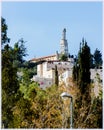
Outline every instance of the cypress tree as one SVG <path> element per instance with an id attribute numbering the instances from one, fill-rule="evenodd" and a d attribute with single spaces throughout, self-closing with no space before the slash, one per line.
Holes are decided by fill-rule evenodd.
<path id="1" fill-rule="evenodd" d="M 55 66 L 55 85 L 59 86 L 57 85 L 59 85 L 58 73 L 57 66 Z"/>
<path id="2" fill-rule="evenodd" d="M 17 68 L 14 68 L 13 65 L 13 60 L 12 56 L 13 58 L 12 52 L 13 52 L 11 47 L 9 45 L 10 40 L 7 36 L 7 28 L 8 30 L 5 19 L 3 18 L 1 20 L 2 22 L 1 23 L 2 33 L 1 31 L 2 47 L 2 93 L 3 91 L 2 96 L 2 126 L 5 128 L 10 128 L 12 123 L 13 117 L 12 109 L 15 103 L 16 98 L 15 96 L 19 88 L 19 84 L 17 78 Z"/>
<path id="3" fill-rule="evenodd" d="M 80 45 L 80 50 L 78 56 L 79 71 L 78 78 L 79 85 L 82 93 L 86 92 L 85 91 L 86 86 L 90 83 L 90 67 L 91 55 L 89 45 L 88 47 L 86 40 L 85 42 L 83 38 L 82 40 L 82 43 Z"/>
<path id="4" fill-rule="evenodd" d="M 102 56 L 101 52 L 97 49 L 96 49 L 93 56 L 94 58 L 94 63 L 96 68 L 98 68 L 102 66 Z"/>

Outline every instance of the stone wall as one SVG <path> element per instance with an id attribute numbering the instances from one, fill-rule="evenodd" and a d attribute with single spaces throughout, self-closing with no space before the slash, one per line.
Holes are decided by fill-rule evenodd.
<path id="1" fill-rule="evenodd" d="M 69 80 L 66 80 L 70 77 L 71 79 L 72 75 L 73 65 L 74 65 L 73 62 L 61 62 L 59 61 L 57 62 L 48 61 L 43 63 L 39 65 L 38 64 L 37 71 L 37 76 L 35 76 L 34 75 L 33 80 L 39 83 L 41 88 L 45 89 L 47 87 L 52 86 L 50 85 L 54 84 L 55 76 L 55 66 L 57 66 L 58 73 L 59 77 L 59 83 L 60 83 L 64 82 L 67 86 L 68 85 L 67 81 Z M 101 86 L 102 84 L 103 77 L 102 73 L 103 75 L 102 69 L 90 69 L 91 74 L 90 77 L 91 75 L 90 79 L 91 77 L 91 82 L 96 83 L 94 82 L 99 82 L 96 80 L 100 80 Z"/>

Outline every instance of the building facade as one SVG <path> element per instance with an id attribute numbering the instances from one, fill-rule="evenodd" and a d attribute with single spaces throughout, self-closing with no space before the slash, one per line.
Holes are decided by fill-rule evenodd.
<path id="1" fill-rule="evenodd" d="M 75 62 L 63 61 L 47 61 L 41 64 L 37 65 L 37 75 L 34 75 L 32 80 L 38 82 L 41 88 L 45 89 L 45 88 L 50 86 L 55 83 L 55 66 L 57 66 L 59 80 L 59 84 L 63 83 L 64 82 L 67 86 L 67 79 L 70 77 L 72 77 L 72 73 L 73 63 Z"/>
<path id="2" fill-rule="evenodd" d="M 62 38 L 60 42 L 60 53 L 56 52 L 56 54 L 48 56 L 38 58 L 34 58 L 29 61 L 32 62 L 39 62 L 41 63 L 38 63 L 37 68 L 37 75 L 34 75 L 32 79 L 34 81 L 39 83 L 40 87 L 40 88 L 44 89 L 54 84 L 55 82 L 55 66 L 57 66 L 59 82 L 59 84 L 64 83 L 67 87 L 68 85 L 68 78 L 72 78 L 72 71 L 74 64 L 74 58 L 69 58 L 68 45 L 68 43 L 66 39 L 66 30 L 64 27 L 62 34 Z M 90 70 L 91 74 L 91 81 L 92 81 L 96 82 L 97 76 L 102 82 L 102 70 L 100 69 L 98 70 L 92 69 Z M 68 58 L 68 60 L 66 61 L 60 61 L 59 58 L 61 54 L 62 56 L 62 54 L 66 55 Z M 39 61 L 43 61 L 41 62 Z"/>

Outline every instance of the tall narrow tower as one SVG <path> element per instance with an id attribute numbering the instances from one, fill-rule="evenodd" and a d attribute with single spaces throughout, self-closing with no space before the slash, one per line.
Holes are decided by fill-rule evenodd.
<path id="1" fill-rule="evenodd" d="M 61 46 L 60 51 L 61 52 L 59 53 L 64 54 L 68 57 L 68 44 L 66 38 L 66 29 L 64 27 L 62 34 L 62 38 L 60 42 L 60 48 Z"/>

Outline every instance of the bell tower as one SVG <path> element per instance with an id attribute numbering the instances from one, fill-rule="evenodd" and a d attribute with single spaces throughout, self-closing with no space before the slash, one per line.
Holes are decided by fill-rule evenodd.
<path id="1" fill-rule="evenodd" d="M 66 28 L 64 28 L 62 34 L 62 38 L 60 42 L 60 53 L 63 54 L 65 54 L 68 58 L 68 44 L 66 38 Z"/>

